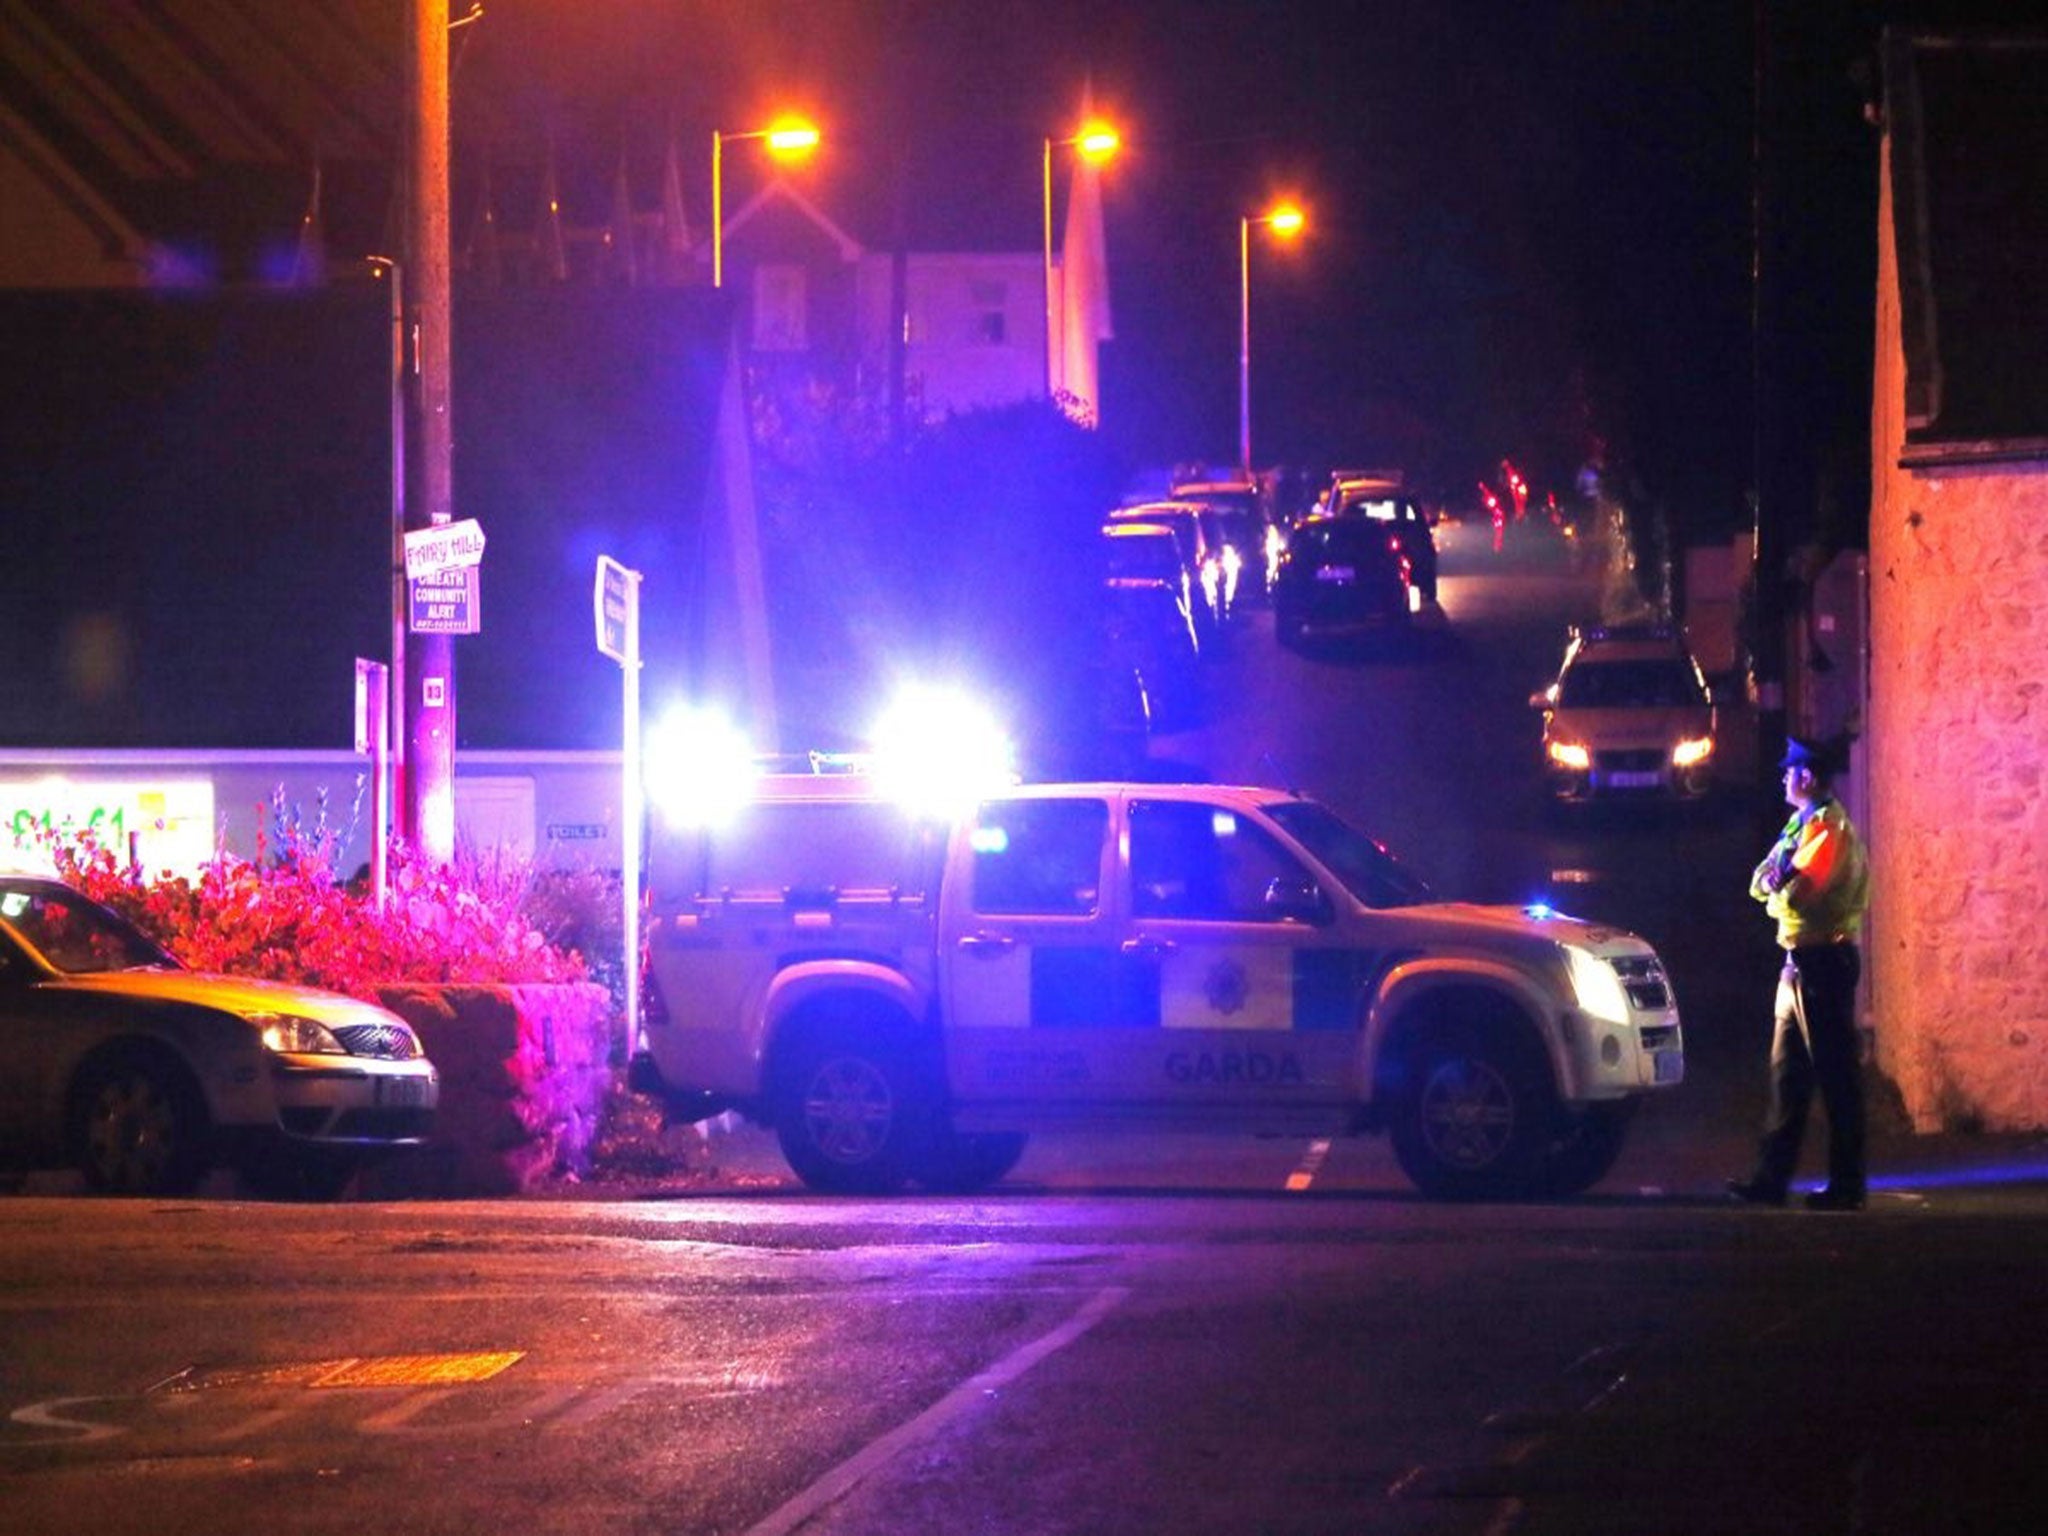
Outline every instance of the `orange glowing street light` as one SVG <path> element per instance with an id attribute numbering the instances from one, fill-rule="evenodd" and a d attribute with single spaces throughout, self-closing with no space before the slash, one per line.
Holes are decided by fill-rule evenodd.
<path id="1" fill-rule="evenodd" d="M 1249 232 L 1254 225 L 1266 226 L 1280 240 L 1290 240 L 1301 234 L 1306 226 L 1306 215 L 1300 207 L 1290 202 L 1282 202 L 1263 215 L 1244 215 L 1240 221 L 1240 272 L 1239 447 L 1240 468 L 1248 476 L 1252 471 L 1249 374 L 1250 334 Z"/>
<path id="2" fill-rule="evenodd" d="M 1045 371 L 1047 398 L 1052 396 L 1054 377 L 1054 347 L 1059 344 L 1060 330 L 1053 300 L 1052 279 L 1052 158 L 1054 148 L 1073 148 L 1080 158 L 1092 164 L 1100 164 L 1112 157 L 1121 147 L 1120 135 L 1112 126 L 1100 120 L 1090 120 L 1074 136 L 1058 139 L 1047 137 L 1043 143 L 1042 173 L 1043 245 L 1042 285 L 1046 322 Z"/>
<path id="3" fill-rule="evenodd" d="M 711 168 L 713 224 L 713 279 L 715 288 L 722 288 L 723 266 L 722 159 L 724 142 L 762 141 L 771 156 L 779 160 L 800 159 L 816 149 L 821 141 L 821 131 L 806 119 L 783 115 L 763 129 L 739 132 L 713 131 Z"/>

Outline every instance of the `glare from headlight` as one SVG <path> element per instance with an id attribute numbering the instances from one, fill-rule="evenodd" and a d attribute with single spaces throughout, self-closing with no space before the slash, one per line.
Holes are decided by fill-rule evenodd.
<path id="1" fill-rule="evenodd" d="M 344 1048 L 326 1027 L 313 1020 L 295 1016 L 276 1014 L 250 1015 L 248 1022 L 258 1028 L 262 1043 L 267 1050 L 281 1054 L 347 1054 Z"/>
<path id="2" fill-rule="evenodd" d="M 1579 743 L 1563 741 L 1552 741 L 1547 746 L 1548 756 L 1555 765 L 1569 770 L 1582 771 L 1589 769 L 1591 764 L 1590 754 L 1587 748 Z"/>
<path id="3" fill-rule="evenodd" d="M 666 715 L 644 739 L 643 778 L 649 794 L 672 825 L 689 828 L 715 827 L 731 819 L 750 800 L 759 771 L 753 750 L 744 734 L 722 711 L 710 706 L 681 707 Z"/>
<path id="4" fill-rule="evenodd" d="M 998 792 L 1017 782 L 1014 747 L 992 712 L 960 690 L 944 686 L 907 684 L 873 729 L 874 773 L 884 793 L 917 814 L 945 820 L 987 794 Z"/>
<path id="5" fill-rule="evenodd" d="M 1671 759 L 1673 766 L 1681 769 L 1694 766 L 1706 760 L 1712 755 L 1714 748 L 1714 738 L 1711 735 L 1681 740 L 1673 750 Z"/>
<path id="6" fill-rule="evenodd" d="M 1592 1017 L 1617 1023 L 1626 1023 L 1630 1015 L 1630 1006 L 1627 994 L 1613 965 L 1597 955 L 1572 945 L 1563 945 L 1572 983 L 1580 1009 Z"/>

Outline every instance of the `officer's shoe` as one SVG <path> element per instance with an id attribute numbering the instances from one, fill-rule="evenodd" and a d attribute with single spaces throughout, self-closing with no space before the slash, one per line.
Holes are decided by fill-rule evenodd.
<path id="1" fill-rule="evenodd" d="M 1740 1179 L 1732 1178 L 1726 1181 L 1726 1190 L 1731 1199 L 1746 1204 L 1780 1207 L 1786 1204 L 1787 1194 L 1785 1187 L 1757 1178 Z"/>
<path id="2" fill-rule="evenodd" d="M 1804 1200 L 1805 1208 L 1813 1211 L 1846 1212 L 1863 1210 L 1866 1202 L 1865 1194 L 1859 1190 L 1837 1189 L 1831 1186 L 1808 1194 Z"/>

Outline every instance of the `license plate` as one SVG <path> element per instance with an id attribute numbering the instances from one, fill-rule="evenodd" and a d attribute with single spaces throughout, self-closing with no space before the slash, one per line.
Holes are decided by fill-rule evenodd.
<path id="1" fill-rule="evenodd" d="M 1626 789 L 1640 789 L 1657 787 L 1661 782 L 1661 775 L 1655 771 L 1617 771 L 1605 775 L 1605 781 L 1610 787 Z"/>
<path id="2" fill-rule="evenodd" d="M 375 1098 L 378 1105 L 385 1107 L 419 1107 L 427 1104 L 429 1089 L 428 1079 L 416 1077 L 377 1078 Z"/>
<path id="3" fill-rule="evenodd" d="M 1321 582 L 1347 584 L 1355 580 L 1355 568 L 1348 566 L 1325 566 L 1318 569 L 1316 579 Z"/>
<path id="4" fill-rule="evenodd" d="M 1653 1055 L 1655 1084 L 1668 1084 L 1682 1081 L 1684 1073 L 1684 1056 L 1677 1052 L 1663 1052 Z"/>

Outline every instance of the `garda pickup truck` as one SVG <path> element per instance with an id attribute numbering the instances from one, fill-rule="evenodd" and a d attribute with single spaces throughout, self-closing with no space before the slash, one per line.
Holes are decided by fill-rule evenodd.
<path id="1" fill-rule="evenodd" d="M 1424 1193 L 1446 1198 L 1506 1198 L 1577 1193 L 1609 1171 L 1636 1105 L 1684 1076 L 1680 1018 L 1661 962 L 1649 943 L 1627 932 L 1534 910 L 1439 902 L 1403 864 L 1319 803 L 1289 791 L 1241 787 L 1113 783 L 1018 786 L 943 824 L 890 803 L 859 773 L 767 776 L 736 819 L 714 832 L 657 832 L 649 848 L 648 1014 L 631 1081 L 682 1121 L 734 1110 L 774 1128 L 787 1161 L 808 1186 L 834 1192 L 971 1191 L 1003 1178 L 1034 1131 L 1119 1128 L 1315 1136 L 1387 1130 L 1404 1171 Z"/>

